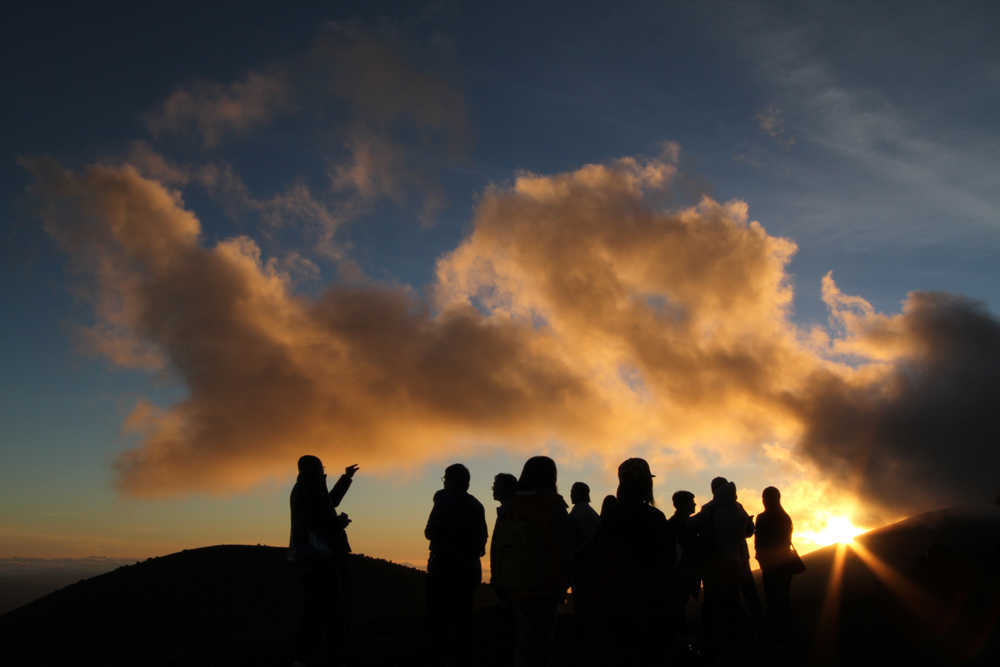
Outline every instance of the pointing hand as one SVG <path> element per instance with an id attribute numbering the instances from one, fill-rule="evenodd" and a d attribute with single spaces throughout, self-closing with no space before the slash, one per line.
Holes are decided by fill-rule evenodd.
<path id="1" fill-rule="evenodd" d="M 360 467 L 356 464 L 345 467 L 345 474 L 348 478 L 352 478 L 359 468 Z"/>

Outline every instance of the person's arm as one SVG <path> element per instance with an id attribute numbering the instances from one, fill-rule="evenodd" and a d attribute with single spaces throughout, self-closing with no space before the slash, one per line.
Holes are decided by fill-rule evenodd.
<path id="1" fill-rule="evenodd" d="M 441 510 L 437 502 L 437 494 L 435 494 L 435 501 L 428 518 L 424 533 L 427 540 L 433 541 L 440 534 Z"/>
<path id="2" fill-rule="evenodd" d="M 352 465 L 345 468 L 345 472 L 338 480 L 329 493 L 332 507 L 337 508 L 349 489 L 354 475 L 358 469 L 358 465 Z"/>

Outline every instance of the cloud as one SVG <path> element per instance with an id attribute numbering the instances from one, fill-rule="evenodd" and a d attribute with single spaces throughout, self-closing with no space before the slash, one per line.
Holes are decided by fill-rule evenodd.
<path id="1" fill-rule="evenodd" d="M 873 514 L 919 509 L 974 496 L 992 485 L 997 429 L 991 418 L 1000 366 L 989 359 L 1000 340 L 1000 325 L 980 306 L 957 296 L 914 292 L 899 315 L 880 315 L 862 298 L 841 293 L 830 275 L 823 283 L 832 323 L 828 329 L 800 329 L 789 320 L 793 289 L 786 268 L 797 247 L 750 220 L 745 202 L 704 199 L 693 208 L 665 208 L 678 169 L 669 159 L 625 158 L 554 175 L 522 174 L 483 193 L 469 236 L 438 261 L 430 301 L 401 286 L 334 286 L 312 299 L 294 293 L 287 263 L 264 259 L 254 241 L 242 236 L 205 246 L 197 219 L 177 194 L 126 166 L 94 165 L 77 174 L 45 160 L 29 162 L 45 225 L 94 288 L 98 337 L 108 325 L 122 338 L 106 337 L 105 352 L 114 363 L 126 363 L 129 342 L 145 345 L 188 386 L 188 398 L 168 407 L 140 404 L 125 425 L 140 443 L 116 462 L 121 488 L 137 496 L 242 488 L 282 470 L 306 450 L 375 467 L 405 466 L 469 447 L 498 444 L 530 451 L 559 442 L 578 454 L 617 458 L 637 448 L 656 452 L 658 461 L 698 465 L 706 454 L 723 463 L 775 458 L 775 452 L 793 452 L 832 488 L 859 493 Z"/>
<path id="2" fill-rule="evenodd" d="M 760 130 L 766 134 L 779 142 L 789 146 L 795 143 L 794 138 L 785 136 L 784 114 L 781 109 L 771 104 L 767 109 L 755 114 L 755 119 Z"/>
<path id="3" fill-rule="evenodd" d="M 115 302 L 122 306 L 116 322 L 161 353 L 190 390 L 189 398 L 166 409 L 141 403 L 126 422 L 127 431 L 141 437 L 141 446 L 122 455 L 116 463 L 122 490 L 135 495 L 156 495 L 192 490 L 224 490 L 245 487 L 272 473 L 284 472 L 300 453 L 312 451 L 383 466 L 409 463 L 468 442 L 490 437 L 541 441 L 564 434 L 600 433 L 587 415 L 610 415 L 600 395 L 547 337 L 520 323 L 484 320 L 473 308 L 454 307 L 434 315 L 407 290 L 398 288 L 337 288 L 312 301 L 291 294 L 287 278 L 262 260 L 255 242 L 240 236 L 203 248 L 198 219 L 184 208 L 179 196 L 127 166 L 94 165 L 77 174 L 50 162 L 30 161 L 45 226 L 91 283 L 100 303 Z"/>
<path id="4" fill-rule="evenodd" d="M 266 72 L 249 72 L 241 79 L 228 84 L 201 82 L 177 89 L 155 110 L 146 117 L 147 126 L 154 135 L 192 133 L 199 136 L 204 146 L 210 148 L 217 146 L 226 135 L 242 133 L 265 124 L 278 114 L 292 108 L 292 88 L 283 71 Z"/>
<path id="5" fill-rule="evenodd" d="M 419 201 L 417 218 L 423 223 L 430 223 L 446 201 L 437 175 L 449 164 L 461 158 L 471 139 L 463 96 L 440 70 L 446 69 L 441 49 L 409 40 L 388 27 L 373 30 L 356 23 L 330 23 L 323 26 L 313 43 L 292 57 L 228 83 L 200 82 L 180 87 L 145 118 L 154 137 L 189 134 L 199 137 L 204 148 L 216 148 L 228 137 L 261 128 L 282 114 L 296 114 L 296 121 L 313 130 L 321 147 L 332 128 L 337 147 L 320 149 L 326 152 L 331 191 L 354 198 L 337 208 L 357 213 L 376 200 L 386 197 L 402 207 Z M 171 185 L 183 185 L 184 174 L 176 171 L 147 144 L 136 143 L 131 152 L 132 163 L 142 167 L 144 173 Z"/>
<path id="6" fill-rule="evenodd" d="M 834 350 L 880 362 L 861 369 L 855 379 L 819 373 L 796 400 L 806 428 L 800 441 L 801 448 L 825 473 L 861 497 L 901 510 L 990 500 L 1000 485 L 995 472 L 1000 461 L 1000 425 L 993 409 L 1000 397 L 1000 324 L 982 304 L 957 295 L 915 291 L 907 297 L 901 314 L 886 316 L 875 312 L 862 298 L 841 296 L 828 274 L 823 287 L 834 316 L 846 329 L 846 336 L 835 343 Z"/>

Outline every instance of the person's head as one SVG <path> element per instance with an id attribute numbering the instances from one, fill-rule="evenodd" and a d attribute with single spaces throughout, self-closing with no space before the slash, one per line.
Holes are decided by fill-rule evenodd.
<path id="1" fill-rule="evenodd" d="M 557 492 L 557 470 L 555 462 L 547 456 L 535 456 L 528 459 L 524 465 L 518 483 L 518 491 L 541 492 L 546 491 Z"/>
<path id="2" fill-rule="evenodd" d="M 503 504 L 515 494 L 517 489 L 517 477 L 510 473 L 500 473 L 495 475 L 492 489 L 493 493 L 493 499 Z"/>
<path id="3" fill-rule="evenodd" d="M 468 469 L 461 463 L 455 463 L 446 467 L 443 479 L 444 483 L 444 488 L 449 491 L 459 491 L 464 492 L 468 490 L 470 483 L 470 474 Z"/>
<path id="4" fill-rule="evenodd" d="M 677 512 L 683 515 L 688 516 L 692 515 L 695 511 L 696 507 L 694 496 L 691 492 L 684 490 L 676 491 L 672 496 L 673 505 Z"/>
<path id="5" fill-rule="evenodd" d="M 630 458 L 621 463 L 618 469 L 619 484 L 617 494 L 619 500 L 625 502 L 636 502 L 654 504 L 652 482 L 653 476 L 647 462 L 640 458 Z"/>
<path id="6" fill-rule="evenodd" d="M 713 498 L 718 496 L 721 490 L 728 484 L 728 480 L 724 477 L 719 476 L 712 479 L 710 485 L 713 496 Z"/>
<path id="7" fill-rule="evenodd" d="M 780 491 L 776 487 L 770 486 L 763 490 L 762 495 L 762 500 L 764 507 L 766 510 L 779 508 L 781 506 L 780 501 Z"/>
<path id="8" fill-rule="evenodd" d="M 617 505 L 618 501 L 615 495 L 607 494 L 602 502 L 600 516 L 603 520 L 608 518 L 610 513 L 612 513 Z"/>
<path id="9" fill-rule="evenodd" d="M 572 504 L 589 503 L 590 501 L 590 488 L 585 482 L 576 482 L 572 485 L 570 494 Z"/>
<path id="10" fill-rule="evenodd" d="M 727 488 L 727 498 L 734 502 L 737 500 L 737 488 L 735 482 L 730 481 Z"/>
<path id="11" fill-rule="evenodd" d="M 319 458 L 313 455 L 303 455 L 298 460 L 298 471 L 300 479 L 319 480 L 325 476 L 323 464 Z"/>

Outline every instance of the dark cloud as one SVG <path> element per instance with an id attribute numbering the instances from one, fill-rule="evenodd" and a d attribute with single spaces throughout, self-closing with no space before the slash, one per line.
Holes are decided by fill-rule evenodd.
<path id="1" fill-rule="evenodd" d="M 863 498 L 898 511 L 909 511 L 951 504 L 989 501 L 1000 488 L 1000 423 L 996 409 L 1000 402 L 1000 324 L 981 304 L 959 296 L 941 293 L 911 292 L 900 315 L 889 318 L 872 313 L 851 322 L 849 336 L 841 347 L 887 360 L 870 376 L 851 380 L 832 373 L 818 373 L 795 402 L 805 426 L 800 448 L 826 472 Z"/>

